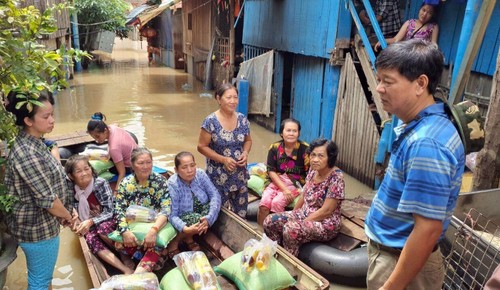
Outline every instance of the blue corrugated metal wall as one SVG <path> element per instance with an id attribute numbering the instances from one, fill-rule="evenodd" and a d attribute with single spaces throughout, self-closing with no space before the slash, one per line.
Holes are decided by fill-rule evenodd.
<path id="1" fill-rule="evenodd" d="M 293 73 L 292 116 L 301 122 L 301 139 L 309 142 L 320 136 L 320 129 L 322 110 L 323 82 L 325 59 L 296 55 L 294 58 L 294 69 Z"/>
<path id="2" fill-rule="evenodd" d="M 306 1 L 300 0 L 289 0 L 285 1 L 279 0 L 260 1 L 256 0 L 247 0 L 245 6 L 245 13 L 243 33 L 243 44 L 275 49 L 300 54 L 328 58 L 330 52 L 334 47 L 338 23 L 338 12 L 341 4 L 339 0 L 310 0 Z"/>
<path id="3" fill-rule="evenodd" d="M 440 11 L 438 20 L 439 32 L 438 44 L 445 56 L 446 64 L 454 63 L 464 15 L 465 11 L 466 3 L 460 3 L 456 1 L 447 1 L 440 4 Z M 490 22 L 487 28 L 484 39 L 472 68 L 472 71 L 493 75 L 495 70 L 496 60 L 500 43 L 500 2 L 497 2 L 493 11 Z M 422 1 L 417 0 L 411 2 L 408 15 L 412 18 L 418 17 L 418 11 L 421 5 Z"/>
<path id="4" fill-rule="evenodd" d="M 160 23 L 161 27 L 159 30 L 160 47 L 164 48 L 168 50 L 172 50 L 173 48 L 173 40 L 172 35 L 173 37 L 172 26 L 172 17 L 171 13 L 172 13 L 170 9 L 166 9 L 161 15 L 160 13 Z"/>

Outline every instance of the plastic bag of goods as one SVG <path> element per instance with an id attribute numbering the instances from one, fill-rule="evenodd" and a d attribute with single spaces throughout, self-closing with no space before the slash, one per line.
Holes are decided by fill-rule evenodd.
<path id="1" fill-rule="evenodd" d="M 108 150 L 97 147 L 88 147 L 82 152 L 78 154 L 86 156 L 91 160 L 97 160 L 106 161 L 110 160 L 110 156 Z"/>
<path id="2" fill-rule="evenodd" d="M 270 260 L 272 256 L 276 253 L 277 246 L 277 242 L 270 239 L 264 234 L 260 242 L 254 239 L 250 239 L 245 243 L 242 257 L 241 266 L 244 271 L 250 272 L 255 268 L 260 271 L 266 271 L 269 267 Z"/>
<path id="3" fill-rule="evenodd" d="M 264 179 L 268 178 L 267 177 L 267 166 L 263 163 L 257 163 L 249 169 L 249 174 L 258 176 Z"/>
<path id="4" fill-rule="evenodd" d="M 253 270 L 257 257 L 258 253 L 258 249 L 260 246 L 258 241 L 254 239 L 250 239 L 245 243 L 242 256 L 241 266 L 243 270 L 244 271 L 249 272 Z"/>
<path id="5" fill-rule="evenodd" d="M 155 210 L 147 207 L 136 205 L 130 205 L 127 209 L 125 213 L 127 222 L 129 223 L 136 222 L 154 222 L 156 219 L 157 214 L 156 214 Z"/>
<path id="6" fill-rule="evenodd" d="M 125 275 L 116 275 L 109 278 L 103 282 L 98 290 L 159 290 L 159 282 L 156 275 L 153 273 L 146 272 L 148 273 L 141 273 Z"/>
<path id="7" fill-rule="evenodd" d="M 174 261 L 178 268 L 180 269 L 189 285 L 196 290 L 215 290 L 220 289 L 220 286 L 218 285 L 217 278 L 206 256 L 203 252 L 199 251 L 190 251 L 186 252 L 183 252 L 174 256 Z"/>

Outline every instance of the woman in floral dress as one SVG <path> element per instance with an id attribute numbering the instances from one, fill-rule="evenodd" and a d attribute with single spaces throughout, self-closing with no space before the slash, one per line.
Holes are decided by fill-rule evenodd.
<path id="1" fill-rule="evenodd" d="M 198 151 L 206 157 L 206 172 L 209 177 L 221 195 L 222 205 L 230 209 L 241 217 L 245 219 L 248 203 L 248 195 L 247 182 L 249 175 L 246 167 L 248 155 L 251 149 L 252 142 L 250 134 L 249 122 L 243 114 L 236 112 L 238 101 L 238 96 L 236 88 L 230 84 L 224 82 L 216 91 L 215 97 L 219 105 L 219 109 L 207 117 L 203 122 L 200 132 L 198 147 Z"/>
<path id="2" fill-rule="evenodd" d="M 117 220 L 117 230 L 121 233 L 124 248 L 121 252 L 140 260 L 135 270 L 135 273 L 150 272 L 157 269 L 162 263 L 163 258 L 161 255 L 163 249 L 156 246 L 156 240 L 158 232 L 167 224 L 171 209 L 171 201 L 166 178 L 152 171 L 153 166 L 151 153 L 148 149 L 139 147 L 133 150 L 131 156 L 132 167 L 134 174 L 128 176 L 123 179 L 119 186 L 115 202 L 115 216 Z M 152 208 L 158 213 L 154 224 L 146 235 L 143 244 L 139 245 L 137 238 L 128 228 L 128 223 L 126 217 L 126 209 L 132 205 L 137 205 Z"/>
<path id="3" fill-rule="evenodd" d="M 344 184 L 343 175 L 339 168 L 335 166 L 338 150 L 337 145 L 331 141 L 323 139 L 316 139 L 310 144 L 309 151 L 310 164 L 311 168 L 306 178 L 306 182 L 302 194 L 293 211 L 271 214 L 264 221 L 264 231 L 268 237 L 276 241 L 294 256 L 298 256 L 300 246 L 306 242 L 315 241 L 326 241 L 335 237 L 338 233 L 341 223 L 341 204 L 344 197 Z"/>
<path id="4" fill-rule="evenodd" d="M 305 183 L 305 179 L 309 166 L 309 158 L 307 152 L 309 145 L 304 142 L 299 140 L 301 126 L 299 121 L 291 118 L 282 121 L 280 128 L 280 134 L 283 139 L 270 145 L 267 160 L 267 170 L 269 183 L 263 192 L 257 217 L 258 224 L 262 226 L 264 220 L 270 212 L 276 213 L 285 211 L 285 207 L 293 201 L 299 194 L 299 190 Z"/>

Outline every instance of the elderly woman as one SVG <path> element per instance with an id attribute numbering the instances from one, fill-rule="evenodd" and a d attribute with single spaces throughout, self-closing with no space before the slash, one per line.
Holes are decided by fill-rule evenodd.
<path id="1" fill-rule="evenodd" d="M 132 169 L 134 174 L 128 176 L 123 179 L 119 186 L 115 204 L 115 214 L 117 221 L 117 229 L 121 234 L 126 253 L 131 256 L 137 257 L 136 251 L 139 251 L 139 255 L 140 261 L 134 273 L 146 272 L 150 272 L 156 269 L 155 267 L 162 264 L 161 252 L 164 250 L 156 246 L 157 233 L 166 225 L 170 212 L 170 204 L 171 202 L 166 178 L 152 171 L 153 166 L 152 155 L 148 149 L 140 147 L 133 150 L 131 156 Z M 152 208 L 158 213 L 154 224 L 146 235 L 144 239 L 143 245 L 140 246 L 136 237 L 128 228 L 128 223 L 126 217 L 126 209 L 132 205 L 138 205 Z"/>
<path id="2" fill-rule="evenodd" d="M 306 174 L 309 166 L 309 158 L 307 152 L 309 145 L 299 140 L 301 126 L 299 121 L 291 118 L 282 121 L 280 128 L 280 133 L 282 140 L 274 143 L 270 146 L 267 159 L 267 170 L 270 182 L 263 192 L 259 208 L 257 219 L 258 224 L 262 226 L 264 220 L 270 212 L 283 212 L 286 206 L 292 202 L 299 194 L 298 188 L 304 186 Z"/>
<path id="3" fill-rule="evenodd" d="M 293 211 L 289 211 L 270 215 L 264 220 L 264 232 L 272 239 L 278 242 L 293 255 L 298 256 L 299 252 L 299 247 L 306 242 L 315 241 L 326 241 L 331 239 L 337 235 L 341 224 L 341 203 L 344 198 L 344 184 L 343 175 L 339 168 L 335 166 L 338 150 L 337 146 L 334 142 L 323 139 L 316 139 L 310 144 L 309 151 L 310 164 L 311 168 L 306 178 L 306 182 L 301 196 L 295 206 Z"/>
<path id="4" fill-rule="evenodd" d="M 114 197 L 110 186 L 106 180 L 97 176 L 90 163 L 88 157 L 81 155 L 73 155 L 65 162 L 65 169 L 68 176 L 74 184 L 75 200 L 75 208 L 78 209 L 78 214 L 81 222 L 75 225 L 74 231 L 78 234 L 83 235 L 92 252 L 109 264 L 126 274 L 130 274 L 134 271 L 122 263 L 108 247 L 113 242 L 106 236 L 115 229 L 115 222 L 113 219 L 113 205 Z"/>
<path id="5" fill-rule="evenodd" d="M 198 151 L 206 157 L 206 171 L 211 180 L 218 190 L 221 195 L 222 201 L 222 205 L 230 209 L 244 219 L 246 216 L 248 201 L 248 193 L 247 182 L 249 175 L 246 167 L 248 155 L 251 149 L 252 141 L 250 134 L 250 129 L 248 120 L 243 114 L 236 112 L 238 101 L 238 93 L 236 89 L 232 84 L 224 83 L 218 87 L 215 94 L 215 98 L 219 105 L 219 109 L 205 118 L 201 127 L 198 146 Z"/>
<path id="6" fill-rule="evenodd" d="M 190 152 L 179 152 L 175 157 L 175 169 L 176 173 L 168 180 L 172 203 L 172 209 L 170 217 L 170 222 L 179 233 L 173 241 L 169 245 L 169 256 L 172 257 L 179 252 L 178 247 L 179 242 L 184 241 L 190 250 L 196 251 L 200 249 L 199 245 L 193 240 L 193 236 L 205 234 L 210 226 L 216 221 L 221 207 L 221 198 L 219 193 L 206 174 L 203 170 L 197 169 L 194 157 Z"/>

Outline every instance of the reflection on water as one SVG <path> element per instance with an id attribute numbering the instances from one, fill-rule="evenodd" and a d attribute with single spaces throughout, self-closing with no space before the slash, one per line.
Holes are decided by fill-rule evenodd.
<path id="1" fill-rule="evenodd" d="M 108 68 L 93 68 L 82 73 L 76 73 L 71 83 L 71 88 L 57 95 L 55 108 L 56 126 L 51 135 L 58 135 L 76 131 L 86 130 L 87 123 L 94 112 L 100 111 L 106 115 L 108 124 L 117 124 L 134 133 L 138 138 L 140 144 L 148 147 L 153 153 L 156 166 L 172 167 L 174 154 L 182 150 L 191 151 L 195 156 L 199 166 L 204 168 L 204 158 L 196 150 L 201 122 L 210 113 L 217 109 L 217 102 L 212 98 L 207 98 L 205 93 L 214 93 L 204 91 L 202 83 L 182 71 L 156 66 L 149 66 L 145 49 L 145 43 L 135 42 L 117 39 L 112 57 L 113 61 Z M 57 266 L 54 272 L 54 289 L 91 289 L 91 283 L 78 240 L 72 232 L 66 229 L 61 233 L 61 245 Z M 265 162 L 269 144 L 279 139 L 278 135 L 254 124 L 251 127 L 253 144 L 248 162 Z M 26 275 L 24 254 L 19 250 L 17 259 L 9 270 L 7 282 L 8 289 L 26 289 Z M 355 196 L 370 190 L 352 179 L 347 179 L 347 193 Z"/>

